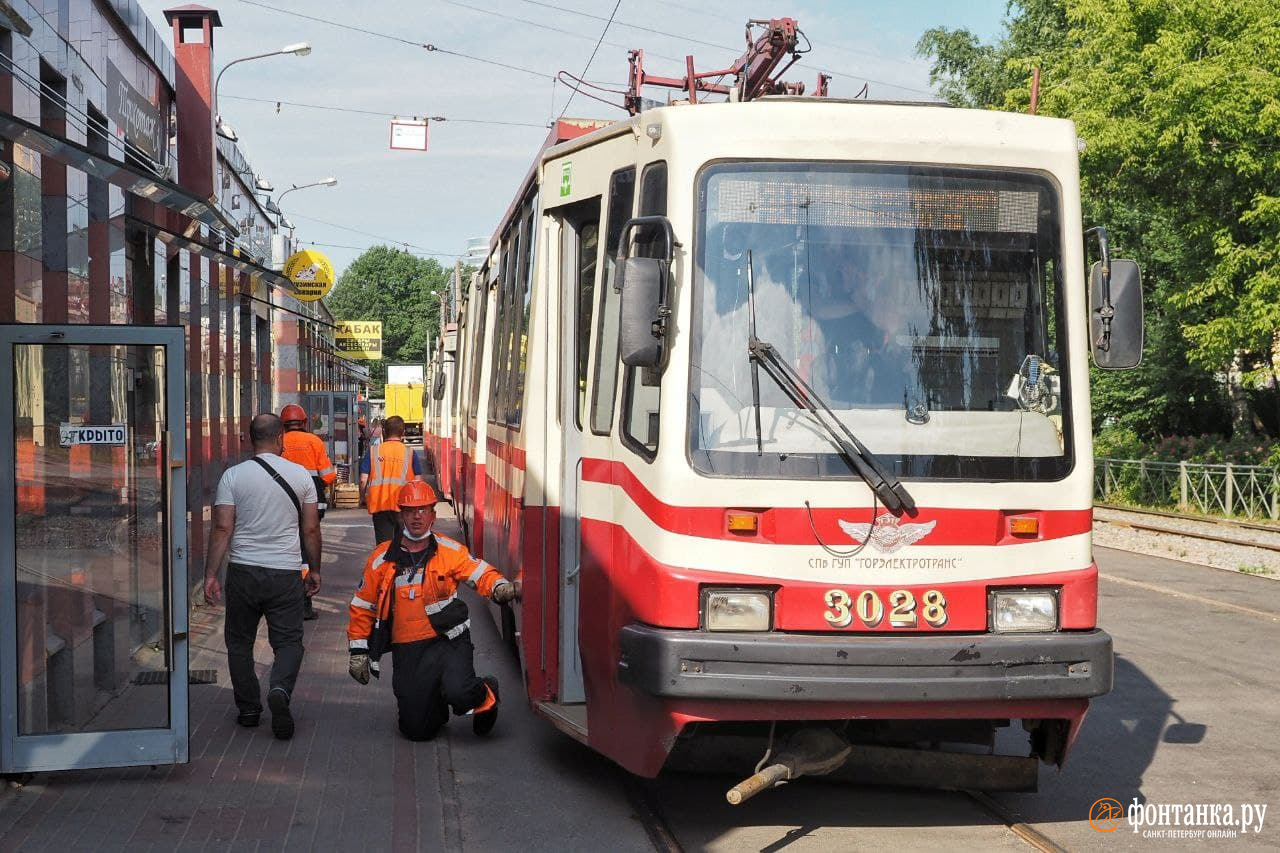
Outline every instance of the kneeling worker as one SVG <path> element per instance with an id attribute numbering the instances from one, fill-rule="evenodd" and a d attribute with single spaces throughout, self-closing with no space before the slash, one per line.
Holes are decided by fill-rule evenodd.
<path id="1" fill-rule="evenodd" d="M 351 601 L 349 628 L 349 674 L 362 685 L 378 674 L 378 659 L 388 646 L 392 652 L 393 688 L 398 704 L 400 730 L 409 740 L 430 740 L 448 720 L 450 706 L 456 715 L 473 714 L 473 731 L 480 736 L 490 733 L 497 719 L 498 685 L 496 678 L 475 676 L 467 606 L 456 593 L 459 583 L 466 583 L 499 604 L 518 598 L 518 587 L 455 540 L 431 533 L 438 497 L 429 484 L 413 480 L 400 489 L 398 496 L 401 526 L 390 541 L 377 545 L 366 562 L 361 584 Z"/>

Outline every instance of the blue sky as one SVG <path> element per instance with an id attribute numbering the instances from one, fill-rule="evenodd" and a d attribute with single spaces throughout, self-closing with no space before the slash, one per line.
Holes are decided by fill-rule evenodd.
<path id="1" fill-rule="evenodd" d="M 546 122 L 563 111 L 570 91 L 552 80 L 558 70 L 580 75 L 614 6 L 614 0 L 425 0 L 418 2 L 327 0 L 224 0 L 205 3 L 218 9 L 224 26 L 215 32 L 215 63 L 219 68 L 236 58 L 271 51 L 293 42 L 310 40 L 314 51 L 307 57 L 281 56 L 239 64 L 227 72 L 220 85 L 221 115 L 235 128 L 248 161 L 280 191 L 333 175 L 339 185 L 292 192 L 283 205 L 301 240 L 326 252 L 339 272 L 371 244 L 386 243 L 435 256 L 448 267 L 470 238 L 490 235 L 546 135 Z M 647 72 L 681 77 L 684 54 L 693 53 L 697 69 L 725 68 L 741 51 L 745 18 L 793 16 L 813 43 L 814 51 L 785 76 L 812 87 L 818 68 L 832 71 L 831 95 L 851 98 L 866 82 L 874 99 L 930 99 L 926 64 L 914 58 L 914 44 L 924 30 L 934 26 L 967 27 L 987 41 L 1000 32 L 1007 0 L 769 3 L 753 9 L 733 0 L 622 0 L 586 77 L 618 88 L 627 76 L 626 48 L 645 48 Z M 388 150 L 390 115 L 444 117 L 450 121 L 431 124 L 427 153 Z M 623 110 L 576 94 L 566 115 L 597 118 L 624 117 Z M 302 19 L 289 11 L 437 46 L 437 51 Z M 163 34 L 169 32 L 161 11 L 180 2 L 139 1 Z M 278 100 L 387 114 L 374 115 L 290 106 Z M 533 74 L 471 60 L 446 51 L 518 66 Z M 478 123 L 499 120 L 529 127 Z"/>

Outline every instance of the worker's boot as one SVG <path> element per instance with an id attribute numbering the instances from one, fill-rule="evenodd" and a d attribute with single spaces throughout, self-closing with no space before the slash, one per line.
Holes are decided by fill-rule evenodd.
<path id="1" fill-rule="evenodd" d="M 304 600 L 304 621 L 308 621 L 318 619 L 318 612 L 314 609 L 313 601 L 311 596 L 306 596 Z"/>
<path id="2" fill-rule="evenodd" d="M 484 676 L 481 680 L 485 683 L 487 692 L 485 700 L 473 711 L 473 733 L 481 736 L 488 735 L 494 727 L 498 715 L 499 695 L 499 688 L 497 679 L 490 676 Z"/>

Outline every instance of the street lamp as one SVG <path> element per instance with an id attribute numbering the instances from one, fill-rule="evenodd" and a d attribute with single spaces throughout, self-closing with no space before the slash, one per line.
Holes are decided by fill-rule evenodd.
<path id="1" fill-rule="evenodd" d="M 335 186 L 338 182 L 336 177 L 327 177 L 315 182 L 302 185 L 294 185 L 281 193 L 277 200 L 277 205 L 283 202 L 284 197 L 291 192 L 308 188 L 320 186 Z"/>
<path id="2" fill-rule="evenodd" d="M 213 97 L 215 112 L 215 128 L 217 133 L 233 142 L 237 140 L 237 136 L 231 128 L 223 122 L 220 113 L 220 105 L 218 99 L 218 90 L 222 76 L 233 65 L 253 60 L 282 55 L 306 56 L 311 53 L 312 48 L 309 42 L 301 42 L 288 45 L 278 50 L 266 53 L 239 58 L 228 63 L 223 67 L 216 77 L 213 93 Z"/>

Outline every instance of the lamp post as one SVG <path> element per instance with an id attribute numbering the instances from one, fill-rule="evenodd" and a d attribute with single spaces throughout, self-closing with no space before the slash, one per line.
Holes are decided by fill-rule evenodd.
<path id="1" fill-rule="evenodd" d="M 294 185 L 282 192 L 276 201 L 277 205 L 280 205 L 287 194 L 294 191 L 319 186 L 335 186 L 338 182 L 336 177 L 327 177 L 315 182 L 301 185 Z"/>
<path id="2" fill-rule="evenodd" d="M 223 122 L 220 113 L 220 104 L 218 98 L 218 90 L 222 76 L 231 67 L 237 64 L 253 60 L 282 55 L 306 56 L 311 53 L 312 48 L 309 42 L 301 42 L 288 45 L 276 51 L 239 58 L 228 63 L 220 70 L 215 80 L 213 95 L 215 114 L 215 128 L 218 134 L 232 141 L 237 141 L 237 136 L 231 128 Z"/>

